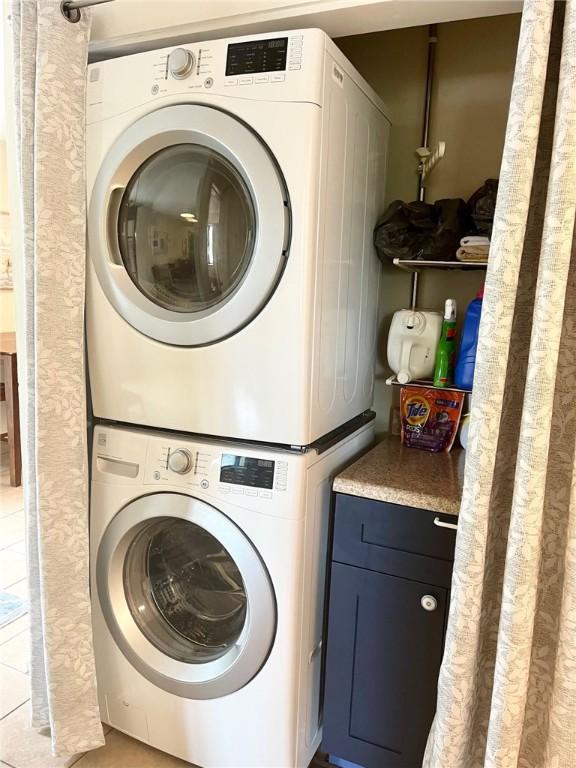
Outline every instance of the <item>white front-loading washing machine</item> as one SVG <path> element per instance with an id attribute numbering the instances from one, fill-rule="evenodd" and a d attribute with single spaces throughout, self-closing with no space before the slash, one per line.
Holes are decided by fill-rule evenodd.
<path id="1" fill-rule="evenodd" d="M 99 62 L 88 67 L 87 104 L 88 248 L 87 337 L 91 396 L 96 418 L 209 435 L 306 446 L 371 407 L 375 353 L 379 269 L 371 234 L 382 207 L 389 123 L 379 99 L 323 31 L 311 29 L 191 44 Z"/>
<path id="2" fill-rule="evenodd" d="M 321 740 L 320 700 L 324 591 L 332 477 L 373 442 L 373 422 L 365 422 L 333 444 L 300 453 L 260 446 L 186 438 L 174 434 L 100 425 L 95 428 L 93 444 L 90 531 L 93 623 L 99 697 L 103 721 L 134 737 L 205 768 L 306 768 Z"/>

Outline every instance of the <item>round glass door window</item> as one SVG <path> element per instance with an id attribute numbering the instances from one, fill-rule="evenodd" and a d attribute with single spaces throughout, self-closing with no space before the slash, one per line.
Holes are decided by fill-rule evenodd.
<path id="1" fill-rule="evenodd" d="M 225 302 L 237 289 L 247 272 L 254 250 L 256 234 L 256 214 L 251 194 L 243 178 L 229 160 L 219 153 L 207 147 L 192 143 L 175 145 L 158 151 L 139 167 L 126 187 L 119 210 L 118 231 L 120 253 L 127 272 L 138 289 L 151 301 L 167 310 L 183 313 L 203 312 Z"/>
<path id="2" fill-rule="evenodd" d="M 220 658 L 238 641 L 246 621 L 247 611 L 247 595 L 242 577 L 233 559 L 219 541 L 207 531 L 194 523 L 177 518 L 159 518 L 143 527 L 129 547 L 124 564 L 123 580 L 127 601 L 134 620 L 148 640 L 166 655 L 186 663 L 206 663 Z"/>

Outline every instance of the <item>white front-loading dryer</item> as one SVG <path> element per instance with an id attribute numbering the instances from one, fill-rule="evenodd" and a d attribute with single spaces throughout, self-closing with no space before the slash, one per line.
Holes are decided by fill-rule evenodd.
<path id="1" fill-rule="evenodd" d="M 94 416 L 104 419 L 203 434 L 305 446 L 371 407 L 375 354 L 379 268 L 371 235 L 382 206 L 389 123 L 380 100 L 321 30 L 300 31 L 214 41 L 142 53 L 92 64 L 88 69 L 87 102 L 88 251 L 87 334 L 90 383 Z"/>
<path id="2" fill-rule="evenodd" d="M 304 768 L 310 761 L 321 739 L 320 694 L 324 591 L 332 477 L 373 441 L 373 422 L 359 427 L 322 452 L 313 449 L 301 454 L 259 446 L 191 439 L 172 434 L 105 426 L 95 428 L 93 447 L 90 532 L 93 623 L 99 697 L 103 720 L 121 731 L 204 768 Z"/>

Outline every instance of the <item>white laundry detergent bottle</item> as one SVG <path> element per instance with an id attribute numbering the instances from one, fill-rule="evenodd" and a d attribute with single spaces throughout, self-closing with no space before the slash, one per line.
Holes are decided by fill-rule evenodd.
<path id="1" fill-rule="evenodd" d="M 442 328 L 443 316 L 441 312 L 412 309 L 405 309 L 395 311 L 388 336 L 387 351 L 388 364 L 396 375 L 399 383 L 406 384 L 414 380 L 433 377 L 436 351 Z"/>

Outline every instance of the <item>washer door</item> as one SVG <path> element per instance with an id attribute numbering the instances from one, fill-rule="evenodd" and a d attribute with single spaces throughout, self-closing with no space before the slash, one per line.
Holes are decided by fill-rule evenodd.
<path id="1" fill-rule="evenodd" d="M 214 507 L 183 494 L 159 493 L 139 498 L 122 509 L 111 521 L 101 541 L 97 557 L 97 589 L 106 622 L 117 644 L 133 666 L 156 686 L 182 697 L 207 700 L 229 694 L 247 684 L 261 669 L 273 645 L 276 626 L 276 603 L 269 575 L 253 545 L 232 521 Z"/>
<path id="2" fill-rule="evenodd" d="M 270 298 L 280 278 L 287 254 L 290 228 L 287 192 L 272 155 L 256 135 L 237 119 L 217 109 L 200 105 L 178 105 L 154 111 L 134 123 L 119 137 L 106 156 L 96 180 L 90 204 L 88 230 L 90 254 L 103 290 L 118 313 L 139 331 L 156 340 L 173 345 L 194 346 L 210 344 L 236 333 L 254 318 Z"/>

